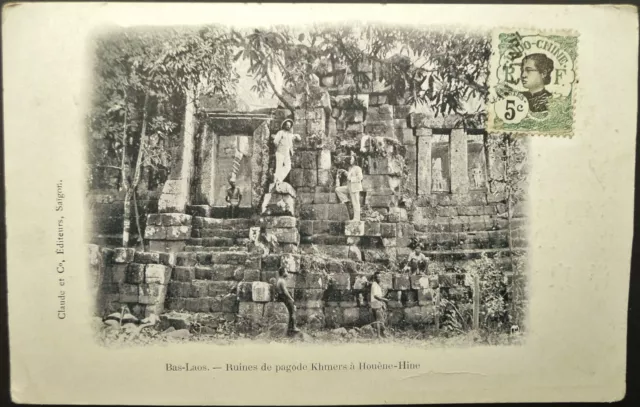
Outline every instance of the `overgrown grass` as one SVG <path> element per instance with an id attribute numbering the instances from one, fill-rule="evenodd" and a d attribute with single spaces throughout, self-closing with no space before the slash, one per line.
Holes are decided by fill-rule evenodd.
<path id="1" fill-rule="evenodd" d="M 387 338 L 376 338 L 374 330 L 370 326 L 340 330 L 332 330 L 302 329 L 302 334 L 295 337 L 288 337 L 280 330 L 266 329 L 249 333 L 244 333 L 232 328 L 232 324 L 209 333 L 190 332 L 188 337 L 176 338 L 167 335 L 153 327 L 144 328 L 138 332 L 133 332 L 125 327 L 116 329 L 107 327 L 100 321 L 96 320 L 95 328 L 96 338 L 101 345 L 111 348 L 135 346 L 156 345 L 167 345 L 173 343 L 208 343 L 214 345 L 232 345 L 242 343 L 271 343 L 294 344 L 306 343 L 311 344 L 371 344 L 380 343 L 422 348 L 443 347 L 461 347 L 521 345 L 525 337 L 521 333 L 513 334 L 484 331 L 470 331 L 458 334 L 442 331 L 437 332 L 431 329 L 417 329 L 409 328 L 400 330 L 387 327 Z"/>

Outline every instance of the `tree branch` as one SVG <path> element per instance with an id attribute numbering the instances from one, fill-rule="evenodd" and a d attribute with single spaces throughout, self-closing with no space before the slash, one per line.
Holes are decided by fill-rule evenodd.
<path id="1" fill-rule="evenodd" d="M 293 115 L 295 115 L 295 108 L 278 92 L 274 83 L 269 74 L 268 70 L 265 69 L 265 76 L 272 90 L 276 96 L 283 104 L 288 110 L 290 110 Z"/>

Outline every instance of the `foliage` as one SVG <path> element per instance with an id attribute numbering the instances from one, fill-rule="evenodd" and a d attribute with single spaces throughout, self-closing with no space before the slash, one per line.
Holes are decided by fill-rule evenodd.
<path id="1" fill-rule="evenodd" d="M 336 143 L 335 138 L 328 136 L 325 131 L 321 130 L 311 132 L 311 133 L 306 136 L 305 140 L 309 147 L 316 149 L 325 149 L 333 152 L 336 148 Z"/>
<path id="2" fill-rule="evenodd" d="M 522 201 L 526 196 L 526 183 L 528 174 L 527 170 L 528 156 L 527 142 L 524 137 L 518 136 L 508 133 L 504 133 L 496 135 L 491 135 L 487 137 L 487 148 L 501 154 L 499 156 L 500 162 L 493 166 L 499 169 L 499 172 L 490 174 L 489 181 L 492 192 L 505 192 L 511 200 L 511 204 L 514 205 Z"/>
<path id="3" fill-rule="evenodd" d="M 231 94 L 237 79 L 231 60 L 233 42 L 226 32 L 216 27 L 203 28 L 145 29 L 122 30 L 97 37 L 95 41 L 94 82 L 93 107 L 88 119 L 91 144 L 89 162 L 96 166 L 107 166 L 127 174 L 127 167 L 132 167 L 142 147 L 143 166 L 168 168 L 170 157 L 166 152 L 172 139 L 178 137 L 178 130 L 182 120 L 186 92 L 199 86 L 199 94 Z M 147 125 L 151 143 L 142 142 L 141 135 L 143 124 Z M 133 180 L 122 177 L 119 187 L 121 188 Z M 146 111 L 149 117 L 144 119 Z"/>
<path id="4" fill-rule="evenodd" d="M 478 275 L 481 295 L 480 300 L 480 324 L 483 328 L 493 330 L 503 330 L 509 327 L 508 324 L 510 319 L 508 305 L 506 301 L 507 289 L 504 271 L 497 266 L 495 259 L 489 259 L 484 253 L 481 258 L 475 261 L 474 268 L 474 273 Z"/>
<path id="5" fill-rule="evenodd" d="M 472 329 L 473 309 L 471 303 L 457 303 L 448 299 L 441 297 L 438 306 L 438 310 L 440 317 L 440 329 L 447 334 L 460 334 Z"/>
<path id="6" fill-rule="evenodd" d="M 515 249 L 512 236 L 513 232 L 512 217 L 514 206 L 525 199 L 527 190 L 528 170 L 528 152 L 526 139 L 507 133 L 487 137 L 487 147 L 492 150 L 502 152 L 501 161 L 496 167 L 498 168 L 497 174 L 490 174 L 489 180 L 492 192 L 504 193 L 506 199 L 508 227 L 508 243 L 510 251 L 511 263 L 515 276 L 511 289 L 511 308 L 512 320 L 517 324 L 521 324 L 524 318 L 525 297 L 524 284 L 519 286 L 515 283 L 524 280 L 525 268 L 524 261 L 526 255 Z"/>
<path id="7" fill-rule="evenodd" d="M 184 119 L 186 103 L 193 103 L 197 93 L 204 95 L 214 93 L 225 95 L 231 93 L 237 78 L 232 63 L 232 48 L 234 41 L 225 30 L 215 27 L 196 28 L 150 29 L 136 29 L 122 30 L 97 37 L 95 43 L 94 73 L 96 85 L 93 96 L 93 107 L 88 118 L 89 152 L 89 161 L 94 168 L 108 168 L 119 172 L 118 188 L 126 191 L 124 209 L 123 246 L 128 246 L 129 237 L 131 197 L 136 202 L 136 191 L 145 167 L 156 175 L 167 175 L 171 157 L 167 150 L 179 136 L 178 130 Z M 101 184 L 100 177 L 105 178 L 105 174 L 94 170 L 90 179 L 94 186 Z M 139 226 L 138 209 L 135 204 L 136 222 Z M 161 184 L 162 180 L 157 179 L 152 184 Z"/>
<path id="8" fill-rule="evenodd" d="M 484 111 L 467 112 L 464 105 L 471 98 L 482 100 L 487 96 L 488 90 L 486 83 L 490 53 L 489 35 L 444 30 L 378 25 L 351 24 L 342 26 L 315 26 L 310 29 L 297 31 L 289 27 L 276 27 L 266 30 L 254 30 L 243 35 L 238 33 L 243 49 L 235 57 L 248 59 L 251 72 L 256 80 L 255 90 L 263 94 L 270 89 L 290 111 L 295 111 L 285 96 L 293 96 L 298 92 L 308 94 L 322 76 L 332 72 L 338 74 L 345 70 L 353 76 L 354 87 L 353 92 L 358 93 L 364 88 L 370 88 L 374 80 L 384 84 L 385 88 L 391 90 L 396 99 L 401 99 L 409 104 L 426 104 L 437 114 L 460 114 L 485 115 Z M 284 78 L 284 90 L 280 92 L 274 80 L 276 76 Z"/>

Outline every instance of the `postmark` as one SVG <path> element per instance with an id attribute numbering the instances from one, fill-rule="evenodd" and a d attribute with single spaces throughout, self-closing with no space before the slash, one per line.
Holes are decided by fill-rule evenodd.
<path id="1" fill-rule="evenodd" d="M 563 33 L 527 32 L 516 30 L 496 30 L 493 35 L 492 42 L 493 51 L 490 66 L 490 90 L 488 111 L 489 115 L 488 128 L 492 131 L 505 131 L 517 133 L 564 136 L 572 136 L 575 110 L 577 75 L 577 52 L 578 36 L 572 33 Z"/>

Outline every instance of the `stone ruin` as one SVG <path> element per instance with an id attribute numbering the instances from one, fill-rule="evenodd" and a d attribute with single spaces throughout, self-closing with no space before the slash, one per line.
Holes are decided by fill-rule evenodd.
<path id="1" fill-rule="evenodd" d="M 296 144 L 291 170 L 282 189 L 273 191 L 266 209 L 263 200 L 270 184 L 274 166 L 269 140 L 291 112 L 282 108 L 246 113 L 228 112 L 201 99 L 199 111 L 186 111 L 183 142 L 176 147 L 171 171 L 161 190 L 151 191 L 142 199 L 143 225 L 140 232 L 148 251 L 114 247 L 118 237 L 114 224 L 121 223 L 121 206 L 116 194 L 97 191 L 91 194 L 94 224 L 93 247 L 92 271 L 96 282 L 97 314 L 104 315 L 127 305 L 136 317 L 165 314 L 169 321 L 175 314 L 208 313 L 212 321 L 240 322 L 254 328 L 286 323 L 287 311 L 283 304 L 275 301 L 273 284 L 281 263 L 290 264 L 289 286 L 296 300 L 299 325 L 320 328 L 361 326 L 373 322 L 366 292 L 368 277 L 376 270 L 383 271 L 382 287 L 389 299 L 389 325 L 435 326 L 438 322 L 437 303 L 441 295 L 453 300 L 474 294 L 465 273 L 479 256 L 491 257 L 509 276 L 511 265 L 507 254 L 514 248 L 526 250 L 524 202 L 511 209 L 511 242 L 509 246 L 506 194 L 489 181 L 503 172 L 502 150 L 490 149 L 484 129 L 465 130 L 458 115 L 440 116 L 412 112 L 411 107 L 374 88 L 354 94 L 324 77 L 312 95 L 291 101 L 295 108 L 293 132 L 301 135 L 302 141 Z M 346 205 L 339 203 L 334 191 L 335 171 L 345 153 L 344 145 L 355 146 L 364 172 L 361 222 L 352 222 Z M 232 172 L 243 195 L 237 219 L 225 219 L 224 192 Z M 417 243 L 430 260 L 427 274 L 409 275 L 400 269 Z M 266 252 L 255 244 L 257 227 L 261 234 L 276 236 L 278 244 Z M 376 149 L 387 154 L 369 154 Z"/>

